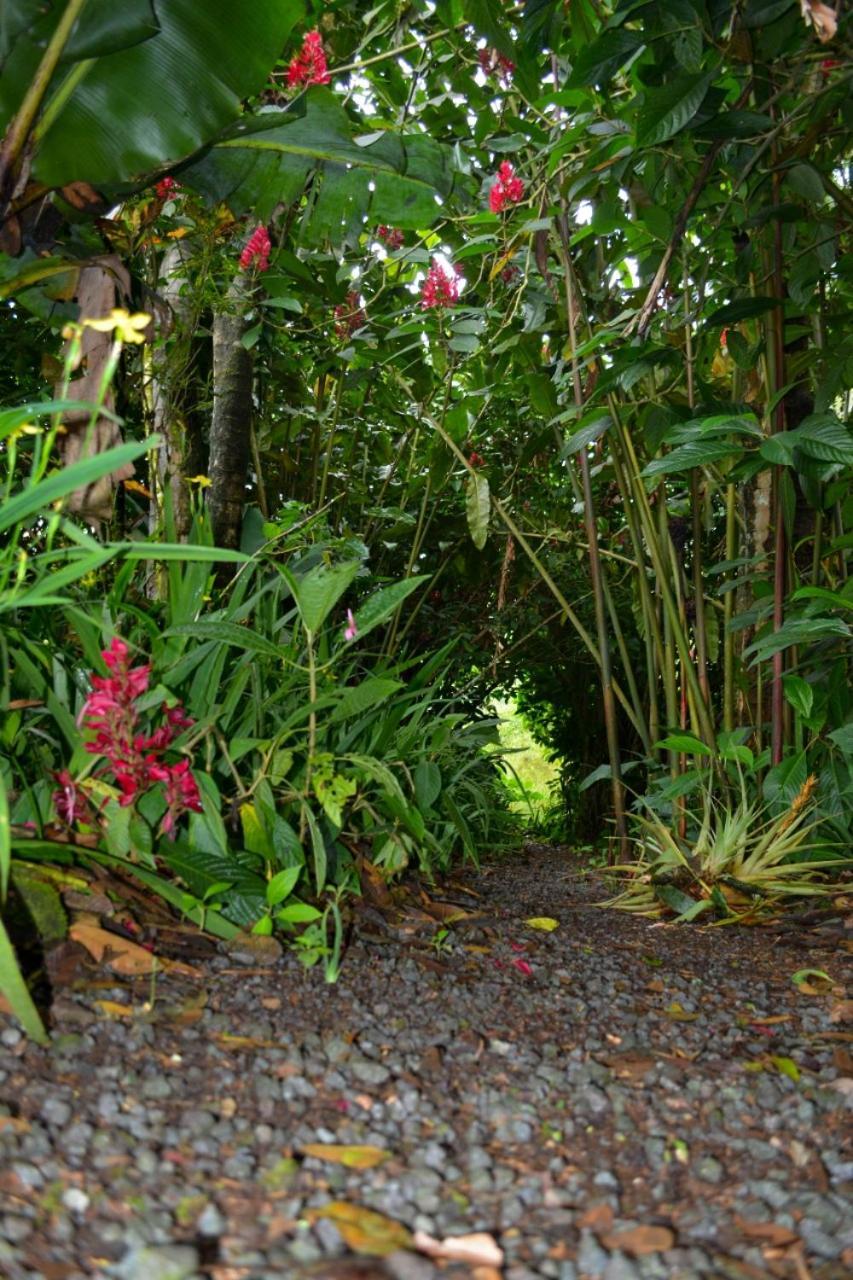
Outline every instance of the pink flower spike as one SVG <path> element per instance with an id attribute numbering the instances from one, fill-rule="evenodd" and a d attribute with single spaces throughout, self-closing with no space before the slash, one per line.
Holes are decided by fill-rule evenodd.
<path id="1" fill-rule="evenodd" d="M 325 85 L 331 83 L 331 76 L 328 70 L 326 56 L 320 32 L 316 29 L 305 34 L 301 51 L 290 62 L 287 73 L 287 82 L 290 87 L 305 87 L 312 84 Z"/>
<path id="2" fill-rule="evenodd" d="M 500 213 L 509 205 L 518 204 L 524 197 L 524 181 L 515 174 L 513 166 L 509 161 L 503 161 L 499 167 L 496 179 L 489 192 L 489 208 L 494 213 Z"/>
<path id="3" fill-rule="evenodd" d="M 440 309 L 453 305 L 458 301 L 461 272 L 458 267 L 453 269 L 453 273 L 434 258 L 421 290 L 421 309 Z"/>
<path id="4" fill-rule="evenodd" d="M 358 634 L 358 628 L 353 614 L 351 609 L 347 609 L 347 626 L 344 632 L 344 640 L 351 641 L 355 640 Z"/>
<path id="5" fill-rule="evenodd" d="M 271 250 L 271 242 L 266 227 L 260 223 L 255 229 L 245 246 L 240 256 L 239 263 L 240 270 L 247 271 L 254 267 L 260 272 L 267 270 L 270 264 L 269 257 Z"/>
<path id="6" fill-rule="evenodd" d="M 520 959 L 515 959 L 512 963 L 517 970 L 524 975 L 529 977 L 533 975 L 533 969 L 527 961 Z"/>

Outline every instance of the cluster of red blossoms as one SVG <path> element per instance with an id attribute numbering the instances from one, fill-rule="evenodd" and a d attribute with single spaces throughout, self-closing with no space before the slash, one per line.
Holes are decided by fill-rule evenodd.
<path id="1" fill-rule="evenodd" d="M 497 177 L 489 192 L 489 208 L 494 213 L 500 213 L 509 205 L 519 203 L 524 197 L 524 181 L 515 174 L 513 166 L 509 161 L 503 161 L 499 167 Z"/>
<path id="2" fill-rule="evenodd" d="M 360 294 L 356 291 L 349 291 L 346 296 L 346 301 L 334 307 L 335 329 L 336 336 L 343 339 L 347 338 L 357 330 L 367 326 L 367 317 L 361 305 Z"/>
<path id="3" fill-rule="evenodd" d="M 385 225 L 380 225 L 377 230 L 377 236 L 386 246 L 390 250 L 396 250 L 402 247 L 405 239 L 404 233 L 401 229 L 389 227 Z"/>
<path id="4" fill-rule="evenodd" d="M 240 270 L 247 271 L 254 267 L 261 272 L 267 270 L 270 264 L 269 257 L 271 250 L 271 241 L 265 225 L 258 225 L 243 249 L 239 261 Z"/>
<path id="5" fill-rule="evenodd" d="M 422 287 L 420 304 L 422 309 L 441 308 L 455 304 L 459 297 L 459 279 L 462 274 L 461 270 L 457 267 L 450 271 L 434 259 Z"/>
<path id="6" fill-rule="evenodd" d="M 183 812 L 202 810 L 198 786 L 187 758 L 170 765 L 162 758 L 178 734 L 193 723 L 179 704 L 165 710 L 165 722 L 151 734 L 139 733 L 139 714 L 134 702 L 149 690 L 150 664 L 131 668 L 128 645 L 116 636 L 102 656 L 111 673 L 109 677 L 91 676 L 93 691 L 87 699 L 81 714 L 81 723 L 95 734 L 94 739 L 85 745 L 89 753 L 104 757 L 120 791 L 119 804 L 125 808 L 157 784 L 163 784 L 167 807 L 161 826 L 162 833 L 171 834 Z M 56 776 L 61 788 L 53 796 L 57 815 L 70 826 L 77 819 L 92 821 L 91 808 L 66 770 Z"/>
<path id="7" fill-rule="evenodd" d="M 172 176 L 166 176 L 155 184 L 155 193 L 160 200 L 165 200 L 173 196 L 179 189 L 179 184 Z"/>
<path id="8" fill-rule="evenodd" d="M 511 81 L 515 66 L 514 62 L 507 58 L 497 50 L 492 48 L 482 48 L 478 54 L 478 60 L 483 73 L 487 76 L 496 75 L 501 84 L 505 86 Z"/>
<path id="9" fill-rule="evenodd" d="M 331 77 L 327 67 L 326 56 L 321 35 L 318 29 L 305 34 L 301 51 L 290 62 L 287 72 L 287 84 L 292 87 L 303 87 L 314 84 L 325 85 L 330 83 Z"/>

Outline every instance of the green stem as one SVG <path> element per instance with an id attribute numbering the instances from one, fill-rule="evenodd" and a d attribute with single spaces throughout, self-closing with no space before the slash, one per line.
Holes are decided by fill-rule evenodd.
<path id="1" fill-rule="evenodd" d="M 25 146 L 55 70 L 77 20 L 86 4 L 86 0 L 68 0 L 66 7 L 50 39 L 19 109 L 9 124 L 0 149 L 0 188 L 5 188 L 10 174 Z"/>

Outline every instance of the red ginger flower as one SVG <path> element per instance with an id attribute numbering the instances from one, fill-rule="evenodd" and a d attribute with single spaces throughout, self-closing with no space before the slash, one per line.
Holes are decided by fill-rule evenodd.
<path id="1" fill-rule="evenodd" d="M 269 257 L 271 250 L 271 241 L 265 225 L 259 224 L 254 231 L 245 246 L 240 256 L 239 263 L 240 270 L 247 271 L 254 266 L 259 271 L 266 271 L 269 266 Z"/>
<path id="2" fill-rule="evenodd" d="M 487 77 L 495 74 L 500 83 L 504 86 L 509 85 L 516 65 L 497 50 L 492 48 L 482 48 L 478 54 L 478 61 L 483 72 Z"/>
<path id="3" fill-rule="evenodd" d="M 346 301 L 334 307 L 335 327 L 335 334 L 340 338 L 347 338 L 354 332 L 367 324 L 367 317 L 361 305 L 361 299 L 358 291 L 349 291 L 346 296 Z"/>
<path id="4" fill-rule="evenodd" d="M 155 191 L 158 198 L 164 200 L 170 197 L 179 189 L 179 185 L 174 178 L 170 176 L 166 176 L 155 184 Z"/>
<path id="5" fill-rule="evenodd" d="M 330 84 L 331 76 L 327 68 L 326 56 L 321 35 L 318 29 L 305 34 L 301 51 L 290 62 L 287 72 L 287 84 L 292 87 L 302 87 L 313 84 Z"/>
<path id="6" fill-rule="evenodd" d="M 138 712 L 134 702 L 149 690 L 150 665 L 131 668 L 127 643 L 116 636 L 102 657 L 111 674 L 107 677 L 92 676 L 93 691 L 84 705 L 80 720 L 96 737 L 85 745 L 88 752 L 105 758 L 120 792 L 119 804 L 126 808 L 158 782 L 164 784 L 168 808 L 160 829 L 165 833 L 171 833 L 178 817 L 185 811 L 201 812 L 201 801 L 197 784 L 186 759 L 170 765 L 160 758 L 181 731 L 194 723 L 179 704 L 166 710 L 164 724 L 148 735 L 138 732 Z M 65 770 L 56 776 L 61 788 L 52 797 L 59 817 L 70 825 L 77 819 L 94 820 L 90 809 L 86 809 L 69 774 Z"/>
<path id="7" fill-rule="evenodd" d="M 378 238 L 384 242 L 388 249 L 392 250 L 396 250 L 403 246 L 405 238 L 404 232 L 398 228 L 389 227 L 385 225 L 379 225 L 377 232 Z"/>
<path id="8" fill-rule="evenodd" d="M 514 173 L 513 165 L 508 161 L 503 161 L 499 167 L 496 180 L 490 189 L 489 198 L 489 206 L 493 213 L 501 213 L 507 205 L 519 203 L 524 197 L 524 181 Z"/>
<path id="9" fill-rule="evenodd" d="M 423 285 L 421 293 L 421 309 L 442 308 L 455 304 L 459 297 L 459 279 L 462 271 L 457 267 L 451 272 L 437 261 L 433 260 Z"/>

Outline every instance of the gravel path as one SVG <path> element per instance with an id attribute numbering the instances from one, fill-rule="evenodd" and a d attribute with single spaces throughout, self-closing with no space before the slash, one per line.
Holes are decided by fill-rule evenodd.
<path id="1" fill-rule="evenodd" d="M 467 1276 L 475 1280 L 708 1278 L 830 1280 L 853 1276 L 851 1004 L 841 989 L 850 946 L 840 938 L 840 919 L 809 929 L 712 930 L 651 924 L 593 908 L 600 893 L 560 851 L 534 851 L 464 880 L 432 895 L 475 914 L 450 926 L 444 951 L 428 943 L 439 927 L 426 911 L 410 908 L 392 930 L 363 916 L 336 987 L 287 956 L 265 967 L 251 954 L 196 946 L 200 978 L 119 979 L 94 966 L 54 993 L 52 1048 L 28 1045 L 8 1019 L 0 1018 L 0 1272 L 10 1279 L 257 1280 L 311 1276 L 324 1280 L 420 1280 Z M 503 1264 L 438 1262 L 407 1248 L 382 1259 L 358 1254 L 371 1232 L 389 1248 L 396 1224 L 437 1238 L 488 1232 L 505 1255 Z M 316 1143 L 378 1148 L 388 1154 L 373 1168 L 347 1167 L 366 1153 L 317 1152 Z M 790 975 L 809 966 L 832 976 L 797 989 Z M 560 926 L 550 934 L 524 925 L 528 916 L 554 916 Z M 385 1215 L 343 1220 L 340 1202 Z"/>

